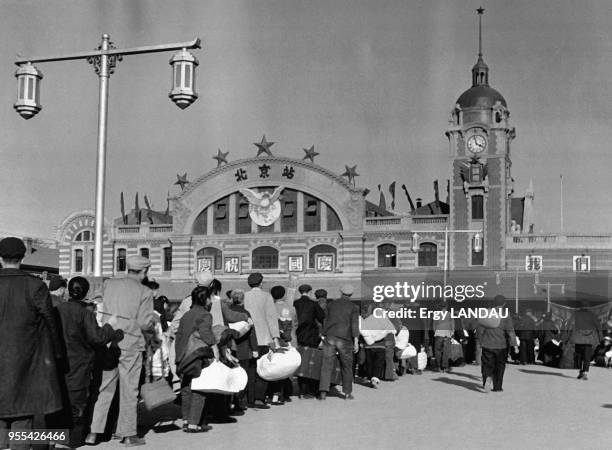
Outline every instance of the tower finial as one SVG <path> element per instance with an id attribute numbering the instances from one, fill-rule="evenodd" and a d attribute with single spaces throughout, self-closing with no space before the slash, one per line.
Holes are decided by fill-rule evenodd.
<path id="1" fill-rule="evenodd" d="M 485 9 L 481 6 L 476 10 L 478 15 L 479 15 L 479 39 L 478 56 L 481 57 L 482 55 L 482 16 L 484 13 Z"/>

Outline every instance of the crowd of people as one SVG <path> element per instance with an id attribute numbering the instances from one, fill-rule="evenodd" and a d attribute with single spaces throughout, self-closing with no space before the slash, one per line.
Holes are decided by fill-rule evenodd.
<path id="1" fill-rule="evenodd" d="M 349 284 L 340 286 L 337 299 L 328 298 L 328 292 L 303 283 L 296 292 L 279 285 L 264 289 L 264 275 L 254 272 L 247 277 L 248 290 L 236 289 L 223 292 L 223 284 L 208 271 L 195 273 L 196 286 L 174 311 L 166 297 L 159 295 L 159 284 L 148 279 L 150 260 L 141 256 L 127 257 L 127 274 L 106 280 L 99 296 L 91 295 L 89 281 L 81 276 L 69 280 L 53 279 L 48 286 L 38 278 L 18 269 L 26 251 L 22 240 L 7 237 L 0 242 L 0 338 L 3 343 L 0 364 L 0 448 L 9 448 L 8 432 L 35 429 L 68 429 L 68 437 L 54 446 L 71 448 L 97 444 L 110 435 L 119 439 L 127 446 L 143 445 L 146 441 L 137 434 L 138 403 L 145 395 L 144 384 L 160 383 L 178 394 L 173 400 L 181 405 L 182 428 L 185 433 L 202 433 L 211 429 L 210 423 L 233 423 L 250 409 L 268 409 L 296 398 L 325 400 L 331 395 L 352 401 L 354 381 L 376 389 L 382 380 L 393 381 L 406 374 L 420 375 L 424 369 L 444 372 L 463 364 L 481 365 L 483 391 L 502 392 L 505 367 L 509 357 L 521 364 L 535 364 L 536 356 L 543 364 L 557 365 L 571 342 L 580 379 L 586 380 L 592 358 L 598 364 L 609 366 L 612 359 L 612 337 L 602 335 L 598 318 L 585 307 L 576 313 L 572 331 L 566 336 L 549 314 L 539 318 L 529 310 L 523 315 L 487 323 L 446 317 L 433 320 L 416 317 L 380 319 L 373 313 L 377 304 L 353 301 L 353 287 Z M 190 386 L 213 361 L 244 369 L 248 377 L 245 389 L 234 395 L 204 392 Z M 301 365 L 290 378 L 268 382 L 258 374 L 257 361 L 291 346 L 301 354 Z M 109 413 L 118 397 L 118 416 Z M 496 307 L 504 306 L 504 297 L 495 297 Z M 384 304 L 389 311 L 406 305 Z M 21 447 L 10 441 L 10 448 L 30 448 L 25 444 Z M 448 305 L 441 303 L 435 307 L 444 312 Z M 407 339 L 400 347 L 400 335 Z"/>

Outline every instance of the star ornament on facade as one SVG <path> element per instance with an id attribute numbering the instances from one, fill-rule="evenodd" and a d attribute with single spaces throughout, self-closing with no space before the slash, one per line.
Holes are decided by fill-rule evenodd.
<path id="1" fill-rule="evenodd" d="M 314 163 L 314 157 L 320 154 L 314 150 L 314 145 L 309 149 L 303 149 L 304 153 L 305 151 L 305 157 L 304 155 L 303 160 L 309 159 L 312 162 L 310 163 Z"/>
<path id="2" fill-rule="evenodd" d="M 227 155 L 229 154 L 229 150 L 228 152 L 222 152 L 219 148 L 217 154 L 218 155 L 211 157 L 217 161 L 217 167 L 221 166 L 223 163 L 228 164 L 227 159 Z"/>
<path id="3" fill-rule="evenodd" d="M 258 151 L 256 156 L 258 156 L 263 153 L 265 153 L 269 156 L 273 156 L 270 150 L 270 146 L 274 145 L 274 142 L 268 142 L 266 139 L 265 135 L 264 135 L 261 142 L 259 143 L 253 143 L 258 147 Z"/>
<path id="4" fill-rule="evenodd" d="M 174 184 L 174 185 L 178 185 L 182 188 L 180 189 L 183 190 L 185 189 L 185 185 L 190 183 L 191 182 L 187 180 L 187 173 L 185 173 L 182 175 L 177 174 L 177 180 Z"/>
<path id="5" fill-rule="evenodd" d="M 482 15 L 485 11 L 485 9 L 481 6 L 476 10 L 479 15 Z"/>
<path id="6" fill-rule="evenodd" d="M 347 177 L 349 182 L 353 183 L 353 186 L 355 183 L 355 177 L 359 176 L 359 175 L 356 171 L 357 164 L 351 167 L 345 165 L 345 172 L 341 175 Z"/>

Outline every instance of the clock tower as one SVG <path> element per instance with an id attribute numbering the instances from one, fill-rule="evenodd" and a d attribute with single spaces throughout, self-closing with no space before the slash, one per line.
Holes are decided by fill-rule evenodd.
<path id="1" fill-rule="evenodd" d="M 482 251 L 476 252 L 473 243 L 474 235 L 470 233 L 449 233 L 449 269 L 505 269 L 505 237 L 509 228 L 510 208 L 510 199 L 513 190 L 511 172 L 510 145 L 515 136 L 515 129 L 509 125 L 509 111 L 504 97 L 489 85 L 489 69 L 483 60 L 482 47 L 482 16 L 485 10 L 481 7 L 477 11 L 479 19 L 479 36 L 478 59 L 472 70 L 472 86 L 460 95 L 451 113 L 447 130 L 452 166 L 450 201 L 449 230 L 482 230 Z"/>

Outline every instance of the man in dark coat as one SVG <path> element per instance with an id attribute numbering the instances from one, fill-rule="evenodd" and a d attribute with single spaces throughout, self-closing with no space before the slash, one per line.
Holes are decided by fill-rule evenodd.
<path id="1" fill-rule="evenodd" d="M 64 365 L 62 353 L 61 335 L 53 314 L 51 299 L 46 285 L 39 279 L 18 269 L 25 255 L 26 247 L 20 239 L 13 237 L 0 240 L 0 257 L 3 267 L 0 271 L 0 341 L 3 347 L 0 356 L 0 448 L 9 448 L 8 431 L 26 431 L 31 429 L 34 416 L 54 413 L 62 408 L 62 401 L 57 367 Z M 11 448 L 18 448 L 13 441 Z M 23 448 L 29 448 L 29 444 L 25 444 Z"/>
<path id="2" fill-rule="evenodd" d="M 310 298 L 309 294 L 312 290 L 311 285 L 305 284 L 298 287 L 301 297 L 292 303 L 296 311 L 298 324 L 296 332 L 297 344 L 300 348 L 318 348 L 321 341 L 319 324 L 323 324 L 325 313 L 317 301 Z M 298 384 L 301 396 L 307 398 L 316 393 L 318 381 L 299 376 L 298 379 Z"/>
<path id="3" fill-rule="evenodd" d="M 325 400 L 330 388 L 332 372 L 334 367 L 334 361 L 338 356 L 341 368 L 344 399 L 353 399 L 352 392 L 353 370 L 353 354 L 359 351 L 359 313 L 357 305 L 351 302 L 351 297 L 354 288 L 348 283 L 340 288 L 341 298 L 328 304 L 326 317 L 322 331 L 323 347 L 323 359 L 319 387 L 321 400 Z"/>
<path id="4" fill-rule="evenodd" d="M 588 380 L 587 372 L 588 373 L 593 353 L 593 346 L 597 345 L 601 339 L 601 328 L 599 319 L 592 311 L 588 309 L 588 302 L 582 301 L 580 309 L 575 312 L 574 319 L 575 323 L 570 340 L 574 345 L 576 355 L 578 360 L 579 368 L 579 373 L 577 379 Z"/>

